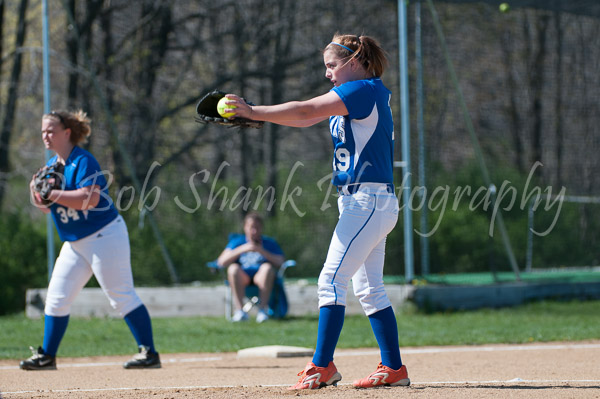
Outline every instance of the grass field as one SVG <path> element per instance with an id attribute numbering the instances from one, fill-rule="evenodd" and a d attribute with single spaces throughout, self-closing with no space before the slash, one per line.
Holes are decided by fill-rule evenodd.
<path id="1" fill-rule="evenodd" d="M 600 301 L 538 302 L 512 308 L 445 313 L 423 314 L 408 305 L 397 310 L 400 346 L 457 345 L 471 345 L 491 343 L 515 343 L 561 341 L 576 341 L 600 338 Z M 205 352 L 230 352 L 247 347 L 279 344 L 314 348 L 316 342 L 317 316 L 270 321 L 260 325 L 253 321 L 235 325 L 222 318 L 208 317 L 178 318 L 154 318 L 153 325 L 157 349 L 162 353 Z M 59 355 L 69 357 L 130 354 L 136 350 L 134 341 L 125 323 L 119 319 L 94 319 L 72 318 L 60 348 Z M 43 320 L 31 320 L 22 315 L 0 317 L 0 359 L 19 359 L 31 355 L 27 347 L 41 345 L 43 333 Z M 343 348 L 376 347 L 376 342 L 367 317 L 362 316 L 347 316 L 338 347 Z"/>

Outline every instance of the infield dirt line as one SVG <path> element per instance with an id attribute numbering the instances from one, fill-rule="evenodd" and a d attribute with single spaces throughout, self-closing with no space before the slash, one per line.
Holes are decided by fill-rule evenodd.
<path id="1" fill-rule="evenodd" d="M 476 352 L 528 351 L 539 350 L 589 349 L 600 349 L 600 344 L 578 344 L 558 344 L 540 345 L 530 344 L 510 345 L 498 344 L 498 346 L 490 346 L 486 345 L 480 346 L 435 347 L 401 349 L 401 354 L 424 354 L 447 353 Z M 213 361 L 218 361 L 224 359 L 220 356 L 205 357 L 181 358 L 176 359 L 172 358 L 165 358 L 161 359 L 163 364 L 182 363 L 189 363 Z M 59 367 L 66 368 L 99 367 L 121 365 L 123 362 L 97 362 L 95 363 L 61 363 Z M 335 354 L 335 357 L 346 357 L 370 355 L 379 355 L 379 350 L 373 350 L 351 351 L 344 351 Z M 0 370 L 11 370 L 19 367 L 18 366 L 0 366 Z"/>
<path id="2" fill-rule="evenodd" d="M 400 389 L 384 388 L 367 393 L 353 388 L 351 382 L 364 376 L 366 372 L 380 361 L 379 351 L 374 348 L 341 349 L 335 353 L 336 364 L 345 379 L 338 384 L 340 389 L 328 389 L 317 395 L 331 399 L 363 399 L 367 396 L 373 399 L 394 399 L 400 394 L 404 397 L 422 399 L 503 398 L 509 396 L 525 396 L 531 399 L 561 399 L 565 397 L 599 399 L 600 379 L 597 360 L 600 356 L 600 340 L 574 342 L 557 342 L 522 344 L 491 344 L 481 345 L 410 347 L 401 349 L 411 374 L 412 386 Z M 61 358 L 58 370 L 45 372 L 25 372 L 17 368 L 18 360 L 2 360 L 0 374 L 0 396 L 7 398 L 67 399 L 75 397 L 89 399 L 139 399 L 151 396 L 160 399 L 203 397 L 214 399 L 279 399 L 297 394 L 286 389 L 295 381 L 295 374 L 310 357 L 306 355 L 302 358 L 240 357 L 234 352 L 214 353 L 191 352 L 163 354 L 163 369 L 122 371 L 121 363 L 127 356 L 106 356 L 71 358 Z"/>
<path id="3" fill-rule="evenodd" d="M 3 392 L 3 394 L 22 395 L 33 393 L 47 392 L 60 393 L 105 392 L 136 391 L 153 391 L 157 390 L 161 391 L 170 390 L 185 390 L 208 389 L 266 387 L 279 388 L 289 387 L 291 384 L 260 384 L 256 385 L 212 385 L 190 386 L 184 386 L 124 387 L 99 388 L 89 389 L 54 389 L 46 391 L 42 390 L 27 390 L 21 391 Z M 588 383 L 600 383 L 600 380 L 529 380 L 514 379 L 510 380 L 495 380 L 473 381 L 425 381 L 411 382 L 411 385 L 416 386 L 440 385 L 444 384 L 461 386 L 466 385 L 503 385 L 512 384 L 513 386 L 531 384 L 550 384 L 555 385 L 559 384 Z M 351 383 L 339 383 L 338 386 L 351 386 Z"/>
<path id="4" fill-rule="evenodd" d="M 486 345 L 478 346 L 437 347 L 415 348 L 409 348 L 405 349 L 401 348 L 401 354 L 423 354 L 473 352 L 487 352 L 510 351 L 554 350 L 567 349 L 600 349 L 600 344 L 553 344 L 545 345 L 523 344 L 516 345 L 496 344 L 499 346 L 490 346 Z M 352 351 L 336 353 L 335 357 L 350 356 L 377 355 L 380 351 L 375 350 Z"/>

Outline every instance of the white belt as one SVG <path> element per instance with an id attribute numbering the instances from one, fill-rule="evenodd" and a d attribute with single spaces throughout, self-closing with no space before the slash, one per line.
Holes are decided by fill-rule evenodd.
<path id="1" fill-rule="evenodd" d="M 355 183 L 342 186 L 337 186 L 339 195 L 350 195 L 354 194 L 358 192 L 362 192 L 372 194 L 390 193 L 394 193 L 395 189 L 393 184 L 389 183 Z"/>

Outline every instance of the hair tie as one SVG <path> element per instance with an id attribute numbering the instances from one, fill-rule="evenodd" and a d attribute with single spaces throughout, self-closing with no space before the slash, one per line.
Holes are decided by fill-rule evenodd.
<path id="1" fill-rule="evenodd" d="M 333 44 L 341 47 L 349 51 L 351 52 L 349 53 L 353 53 L 356 51 L 354 50 L 353 50 L 348 47 L 336 42 L 332 42 L 329 44 Z"/>

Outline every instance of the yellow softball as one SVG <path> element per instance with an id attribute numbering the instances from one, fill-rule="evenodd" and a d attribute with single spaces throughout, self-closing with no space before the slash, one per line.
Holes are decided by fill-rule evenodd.
<path id="1" fill-rule="evenodd" d="M 225 103 L 228 99 L 227 97 L 222 97 L 219 101 L 217 105 L 217 110 L 220 115 L 224 118 L 228 118 L 235 115 L 235 112 L 233 112 L 225 113 L 225 109 L 228 108 L 235 108 L 237 107 L 233 105 L 229 105 Z"/>

